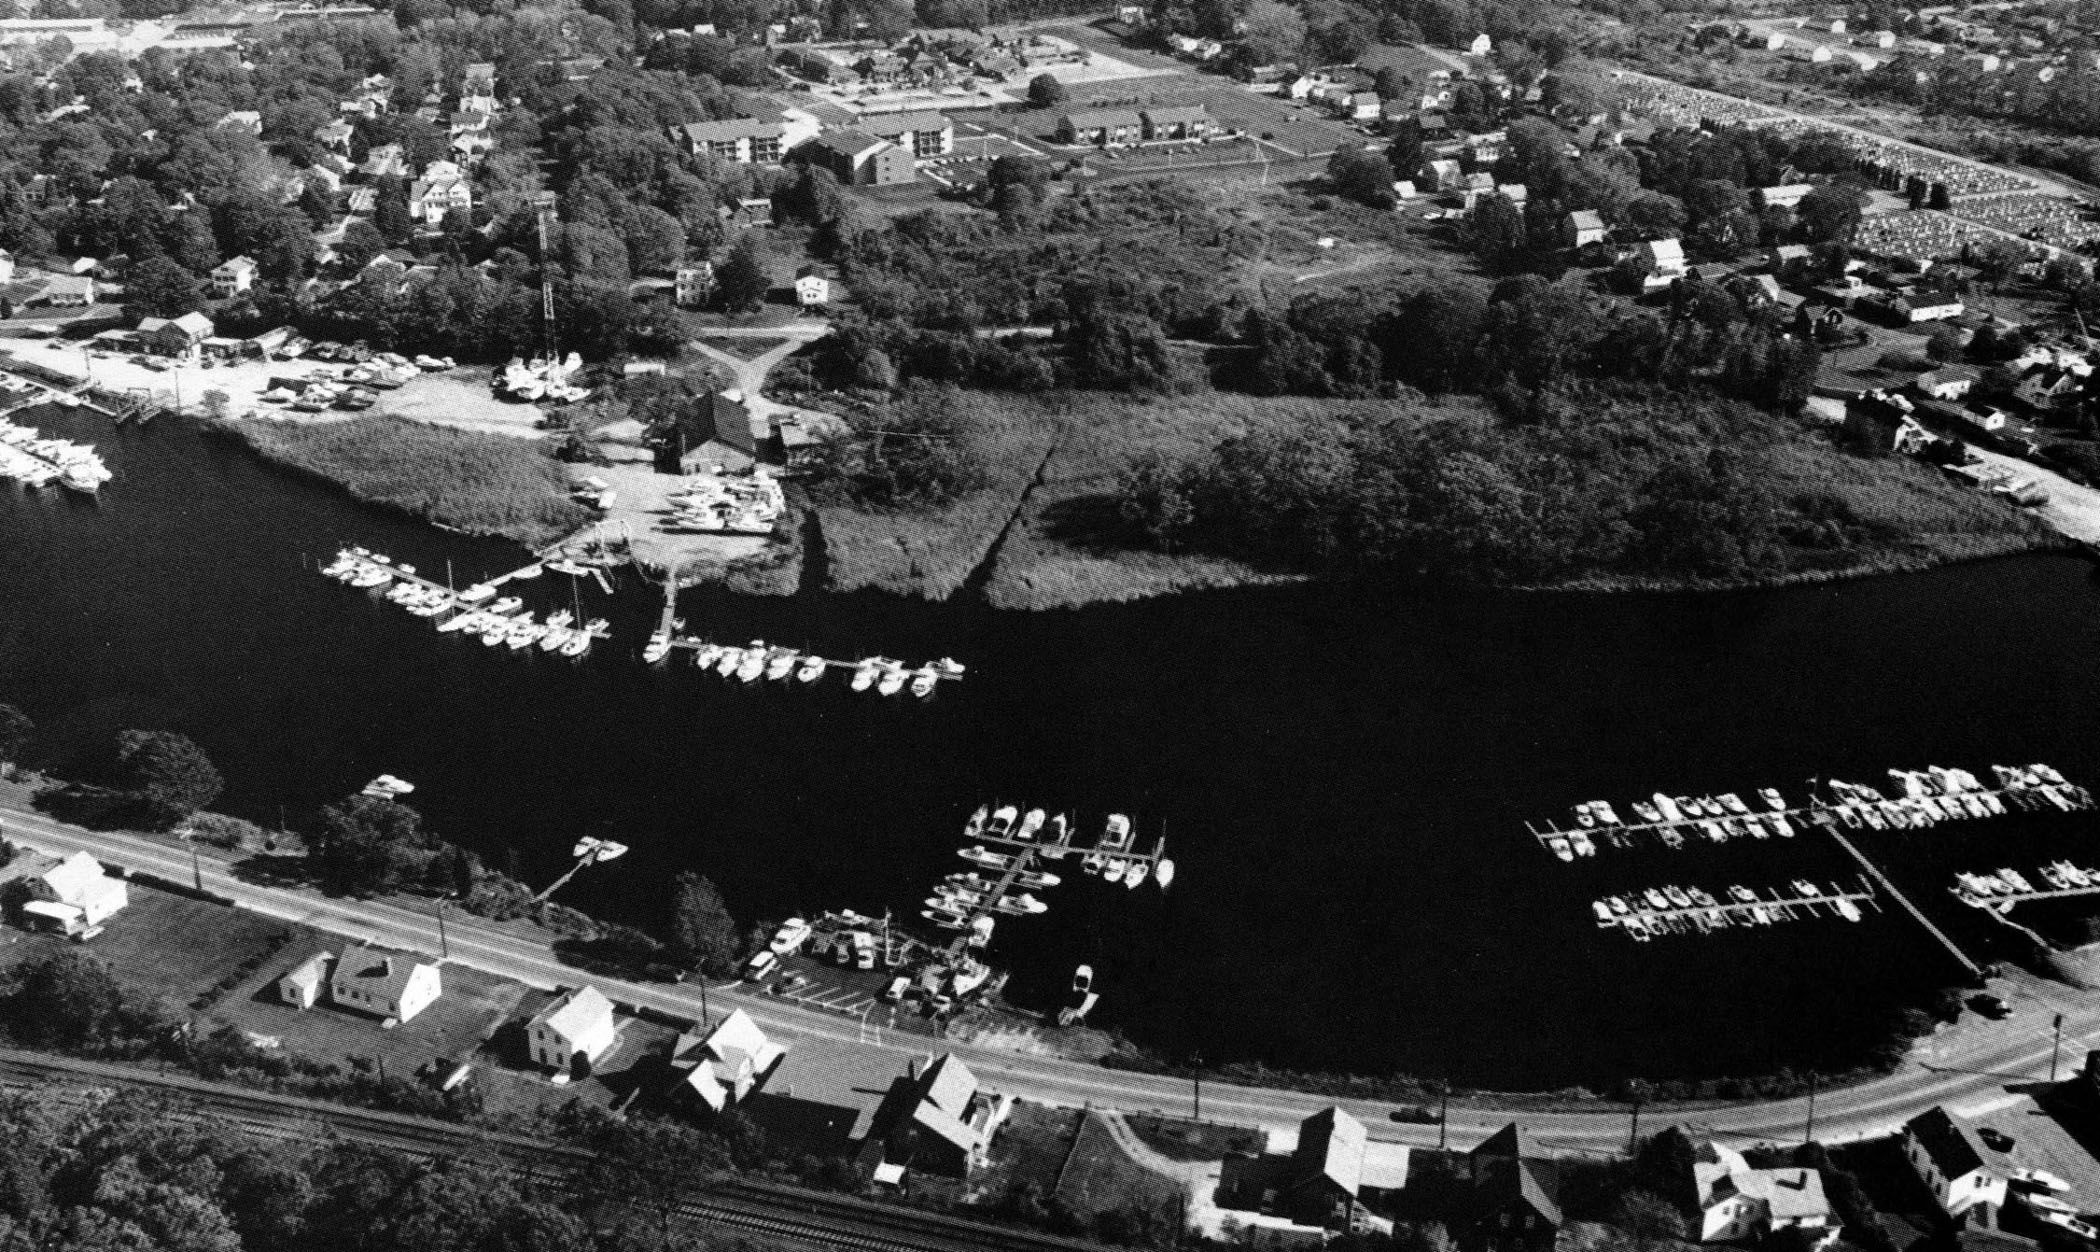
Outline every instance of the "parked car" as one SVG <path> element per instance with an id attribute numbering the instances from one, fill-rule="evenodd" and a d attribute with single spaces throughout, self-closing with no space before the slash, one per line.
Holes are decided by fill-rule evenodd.
<path id="1" fill-rule="evenodd" d="M 1982 993 L 1971 997 L 1968 1001 L 1969 1006 L 1978 1013 L 1993 1020 L 2003 1020 L 2011 1015 L 2012 1009 L 2004 1000 L 1992 994 Z"/>

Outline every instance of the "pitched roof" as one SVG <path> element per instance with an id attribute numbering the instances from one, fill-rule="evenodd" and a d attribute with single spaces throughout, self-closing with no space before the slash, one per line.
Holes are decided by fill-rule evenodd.
<path id="1" fill-rule="evenodd" d="M 1510 1122 L 1473 1149 L 1469 1155 L 1477 1159 L 1503 1158 L 1514 1159 L 1545 1158 L 1530 1133 L 1517 1122 Z"/>
<path id="2" fill-rule="evenodd" d="M 784 133 L 781 125 L 748 119 L 731 119 L 733 120 L 690 123 L 672 128 L 690 143 L 717 142 L 731 142 L 741 139 L 779 137 Z"/>
<path id="3" fill-rule="evenodd" d="M 1593 210 L 1575 210 L 1568 215 L 1569 226 L 1577 230 L 1604 230 L 1604 223 L 1600 214 Z"/>
<path id="4" fill-rule="evenodd" d="M 1520 1203 L 1557 1228 L 1563 1220 L 1557 1201 L 1557 1171 L 1550 1160 L 1497 1157 L 1486 1158 L 1479 1186 L 1491 1200 L 1501 1203 Z"/>
<path id="5" fill-rule="evenodd" d="M 829 132 L 819 137 L 815 143 L 825 149 L 848 158 L 856 158 L 874 150 L 890 145 L 890 141 L 856 129 L 843 129 Z"/>
<path id="6" fill-rule="evenodd" d="M 1367 1144 L 1367 1130 L 1359 1120 L 1338 1107 L 1330 1107 L 1306 1118 L 1301 1124 L 1297 1155 L 1300 1163 L 1332 1181 L 1349 1195 L 1354 1196 L 1360 1191 Z"/>
<path id="7" fill-rule="evenodd" d="M 965 1115 L 979 1088 L 977 1077 L 963 1062 L 950 1053 L 937 1058 L 923 1076 L 924 1100 L 958 1117 Z"/>
<path id="8" fill-rule="evenodd" d="M 1956 1119 L 1942 1106 L 1936 1106 L 1906 1122 L 1906 1130 L 1920 1146 L 1940 1174 L 1947 1179 L 1958 1178 L 1985 1165 L 1985 1149 L 1972 1126 Z"/>
<path id="9" fill-rule="evenodd" d="M 853 1119 L 844 1137 L 855 1140 L 867 1137 L 876 1116 L 898 1079 L 905 1076 L 907 1060 L 897 1054 L 813 1036 L 796 1042 L 768 1080 L 763 1091 L 767 1097 L 810 1103 L 850 1111 Z"/>
<path id="10" fill-rule="evenodd" d="M 949 129 L 953 124 L 945 115 L 932 111 L 914 111 L 873 116 L 864 116 L 858 120 L 858 129 L 873 135 L 890 138 L 903 134 L 929 130 Z"/>
<path id="11" fill-rule="evenodd" d="M 387 952 L 364 944 L 345 950 L 337 960 L 331 979 L 332 984 L 355 985 L 370 995 L 390 1001 L 398 1001 L 416 971 L 428 964 L 407 954 Z"/>
<path id="12" fill-rule="evenodd" d="M 105 876 L 102 866 L 86 851 L 76 851 L 38 875 L 62 902 L 73 903 L 93 888 Z"/>
<path id="13" fill-rule="evenodd" d="M 613 1013 L 612 1002 L 594 987 L 587 984 L 544 1006 L 531 1020 L 529 1026 L 540 1026 L 571 1042 L 580 1041 L 611 1020 Z"/>

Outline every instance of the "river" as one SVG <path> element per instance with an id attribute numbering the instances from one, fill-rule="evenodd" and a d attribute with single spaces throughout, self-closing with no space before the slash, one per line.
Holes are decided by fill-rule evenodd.
<path id="1" fill-rule="evenodd" d="M 463 539 L 362 507 L 174 420 L 114 432 L 92 413 L 50 411 L 38 424 L 101 445 L 120 474 L 98 502 L 0 487 L 0 693 L 43 726 L 42 759 L 61 768 L 122 727 L 175 728 L 202 742 L 230 782 L 219 808 L 267 822 L 308 813 L 386 770 L 413 779 L 429 825 L 540 882 L 559 871 L 577 834 L 610 834 L 634 850 L 564 890 L 569 903 L 653 925 L 676 869 L 706 872 L 744 919 L 844 906 L 915 913 L 975 805 L 994 797 L 1076 811 L 1089 830 L 1113 809 L 1168 837 L 1181 874 L 1170 893 L 1067 882 L 1043 918 L 1005 920 L 996 947 L 1022 1002 L 1052 998 L 1079 960 L 1100 970 L 1100 1021 L 1169 1052 L 1527 1088 L 1854 1063 L 1892 1009 L 1954 976 L 1953 963 L 1902 913 L 1639 944 L 1594 929 L 1587 902 L 1599 893 L 1676 880 L 1710 887 L 1850 877 L 1849 863 L 1819 835 L 1688 850 L 1615 852 L 1565 867 L 1529 840 L 1523 824 L 1588 798 L 1779 786 L 1798 797 L 1811 774 L 1882 782 L 1885 767 L 2043 760 L 2100 785 L 2100 598 L 2086 562 L 2039 556 L 1812 588 L 1700 595 L 1536 595 L 1337 588 L 1256 589 L 1031 615 L 862 595 L 751 599 L 698 590 L 680 600 L 690 630 L 739 643 L 756 636 L 837 656 L 959 657 L 971 673 L 926 703 L 853 695 L 835 678 L 815 688 L 752 688 L 636 659 L 657 600 L 643 587 L 612 601 L 586 585 L 583 610 L 615 619 L 616 638 L 583 662 L 485 649 L 311 572 L 342 543 L 359 542 L 463 584 L 521 563 L 510 544 Z M 2079 847 L 2086 819 L 2007 819 L 1866 841 L 1900 882 L 1983 954 L 1989 928 L 1945 896 L 1949 869 L 2032 864 Z M 569 602 L 571 581 L 554 575 L 516 586 L 543 611 Z"/>

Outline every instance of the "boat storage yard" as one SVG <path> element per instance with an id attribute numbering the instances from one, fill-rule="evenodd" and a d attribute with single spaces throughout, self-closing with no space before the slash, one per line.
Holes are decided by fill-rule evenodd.
<path id="1" fill-rule="evenodd" d="M 1905 830 L 2024 812 L 2079 812 L 2094 808 L 2093 795 L 2048 765 L 1991 766 L 1991 785 L 1968 770 L 1933 766 L 1921 771 L 1888 770 L 1896 794 L 1841 780 L 1811 780 L 1807 804 L 1796 805 L 1776 788 L 1759 788 L 1754 805 L 1735 792 L 1696 796 L 1657 794 L 1628 806 L 1636 821 L 1625 821 L 1608 800 L 1576 804 L 1571 826 L 1526 823 L 1535 841 L 1565 863 L 1597 855 L 1601 846 L 1630 849 L 1649 843 L 1680 850 L 1688 840 L 1721 843 L 1737 839 L 1791 838 L 1806 826 L 1822 830 L 1858 861 L 1864 873 L 1854 886 L 1797 878 L 1783 886 L 1758 889 L 1734 883 L 1717 894 L 1702 888 L 1672 884 L 1641 888 L 1591 901 L 1596 924 L 1644 942 L 1658 935 L 1701 933 L 1737 926 L 1759 926 L 1814 917 L 1831 917 L 1856 922 L 1882 905 L 1872 878 L 1965 962 L 1961 951 L 1887 880 L 1845 835 L 1845 830 Z M 2016 902 L 2100 893 L 2100 872 L 2059 861 L 2036 871 L 2047 887 L 2039 888 L 2015 869 L 1958 875 L 1953 891 L 1960 900 L 2002 918 Z"/>

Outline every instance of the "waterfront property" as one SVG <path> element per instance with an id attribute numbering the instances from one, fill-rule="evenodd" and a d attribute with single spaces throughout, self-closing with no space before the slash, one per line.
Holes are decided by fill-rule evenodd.
<path id="1" fill-rule="evenodd" d="M 593 986 L 585 985 L 562 995 L 535 1014 L 526 1025 L 527 1050 L 533 1064 L 548 1070 L 557 1083 L 588 1076 L 596 1062 L 613 1046 L 618 1034 L 611 1001 Z"/>
<path id="2" fill-rule="evenodd" d="M 2082 1074 L 2039 1094 L 2020 1094 L 1978 1113 L 1958 1113 L 1939 1105 L 1907 1121 L 1899 1138 L 1904 1158 L 1944 1215 L 1965 1229 L 2033 1236 L 2066 1232 L 2091 1241 L 2095 1235 L 2084 1219 L 2100 1211 L 2100 1165 L 2081 1137 L 2096 1127 L 2094 1094 L 2100 1091 L 2100 1054 L 2090 1054 Z"/>
<path id="3" fill-rule="evenodd" d="M 732 1012 L 704 1036 L 693 1030 L 682 1034 L 674 1043 L 669 1065 L 678 1075 L 671 1092 L 676 1099 L 695 1099 L 716 1114 L 743 1099 L 765 1079 L 787 1050 L 769 1038 L 741 1007 Z"/>
<path id="4" fill-rule="evenodd" d="M 440 966 L 409 953 L 387 951 L 363 944 L 348 948 L 335 958 L 329 980 L 329 998 L 335 1006 L 363 1011 L 394 1022 L 406 1023 L 438 999 L 443 992 Z"/>
<path id="5" fill-rule="evenodd" d="M 1710 1140 L 1700 1146 L 1694 1159 L 1692 1183 L 1699 1215 L 1698 1237 L 1702 1242 L 1760 1240 L 1777 1231 L 1797 1231 L 1806 1247 L 1821 1248 L 1836 1238 L 1840 1229 L 1825 1195 L 1821 1173 L 1815 1168 L 1794 1166 L 1766 1169 L 1752 1168 L 1740 1151 Z"/>
<path id="6" fill-rule="evenodd" d="M 126 882 L 106 874 L 98 861 L 86 852 L 76 852 L 64 858 L 39 858 L 21 877 L 29 898 L 20 905 L 23 922 L 34 929 L 43 929 L 75 937 L 89 937 L 127 905 L 129 898 Z"/>
<path id="7" fill-rule="evenodd" d="M 1407 1185 L 1412 1151 L 1399 1144 L 1372 1142 L 1361 1120 L 1334 1106 L 1308 1116 L 1298 1126 L 1295 1143 L 1285 1152 L 1275 1138 L 1260 1156 L 1237 1155 L 1227 1159 L 1222 1167 L 1217 1199 L 1220 1206 L 1234 1211 L 1234 1220 L 1260 1230 L 1265 1241 L 1297 1243 L 1308 1236 L 1322 1242 L 1330 1232 L 1344 1230 L 1362 1234 L 1391 1232 L 1390 1201 Z"/>
<path id="8" fill-rule="evenodd" d="M 1485 1244 L 1500 1248 L 1550 1248 L 1565 1219 L 1559 1203 L 1559 1173 L 1557 1163 L 1539 1148 L 1532 1136 L 1519 1124 L 1512 1121 L 1468 1153 L 1466 1168 L 1474 1189 L 1475 1235 Z"/>

